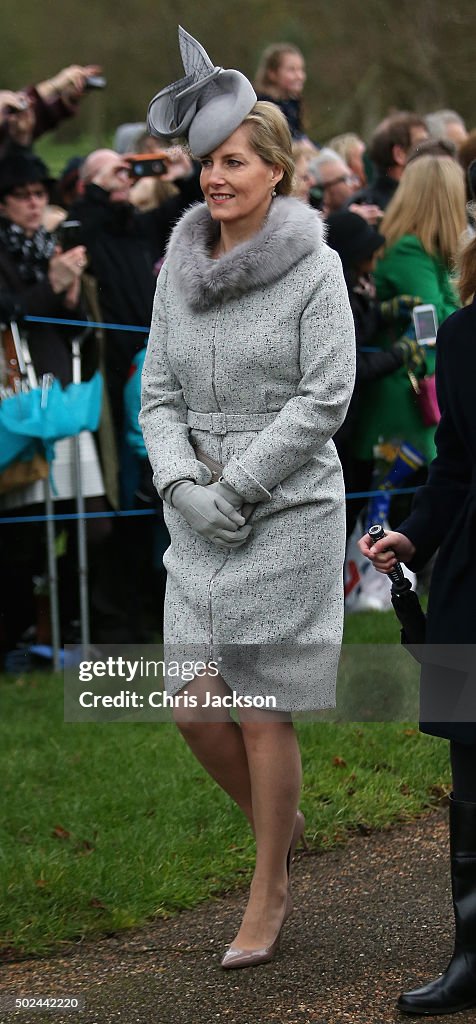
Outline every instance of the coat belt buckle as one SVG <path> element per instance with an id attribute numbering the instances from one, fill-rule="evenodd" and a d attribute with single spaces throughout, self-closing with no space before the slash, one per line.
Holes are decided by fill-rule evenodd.
<path id="1" fill-rule="evenodd" d="M 212 429 L 211 432 L 218 435 L 225 435 L 227 432 L 226 417 L 225 413 L 217 412 L 219 413 L 212 413 L 211 416 Z"/>

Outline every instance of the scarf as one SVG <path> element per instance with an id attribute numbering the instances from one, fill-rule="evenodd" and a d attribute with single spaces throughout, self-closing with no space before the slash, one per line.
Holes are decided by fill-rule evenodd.
<path id="1" fill-rule="evenodd" d="M 51 234 L 41 227 L 36 231 L 32 237 L 28 238 L 22 228 L 5 218 L 0 218 L 0 246 L 11 256 L 15 263 L 20 277 L 25 283 L 32 283 L 43 280 L 47 274 L 49 261 L 54 253 L 55 241 Z"/>

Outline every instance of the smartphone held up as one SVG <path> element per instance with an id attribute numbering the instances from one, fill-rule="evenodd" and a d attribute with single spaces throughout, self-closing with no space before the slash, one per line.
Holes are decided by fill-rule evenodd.
<path id="1" fill-rule="evenodd" d="M 66 220 L 62 222 L 57 230 L 58 241 L 63 252 L 64 252 L 83 244 L 82 231 L 82 226 L 80 221 L 76 220 Z"/>
<path id="2" fill-rule="evenodd" d="M 419 345 L 426 346 L 435 345 L 438 328 L 438 322 L 435 305 L 429 304 L 423 305 L 418 305 L 413 308 L 413 317 L 416 339 Z"/>

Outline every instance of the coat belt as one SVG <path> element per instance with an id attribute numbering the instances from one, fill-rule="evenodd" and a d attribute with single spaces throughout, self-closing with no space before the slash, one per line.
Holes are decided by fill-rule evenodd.
<path id="1" fill-rule="evenodd" d="M 190 428 L 206 431 L 218 435 L 224 435 L 229 432 L 240 431 L 259 431 L 273 422 L 278 412 L 262 413 L 226 413 L 220 412 L 204 413 L 187 410 L 187 423 Z"/>

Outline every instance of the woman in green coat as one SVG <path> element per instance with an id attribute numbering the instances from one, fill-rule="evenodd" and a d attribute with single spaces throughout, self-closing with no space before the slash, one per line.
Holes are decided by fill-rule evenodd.
<path id="1" fill-rule="evenodd" d="M 417 296 L 422 304 L 434 304 L 439 325 L 458 308 L 459 303 L 451 281 L 451 271 L 461 237 L 466 227 L 464 174 L 459 165 L 450 157 L 427 156 L 420 157 L 408 165 L 393 199 L 388 207 L 379 229 L 386 239 L 384 253 L 376 268 L 375 277 L 378 297 L 382 301 L 403 295 Z M 435 428 L 424 425 L 406 369 L 402 367 L 384 378 L 364 385 L 362 389 L 354 452 L 356 459 L 367 461 L 373 458 L 375 445 L 381 441 L 409 442 L 430 462 L 435 456 L 434 437 Z M 376 340 L 386 350 L 408 327 L 408 319 L 394 321 Z M 427 372 L 434 373 L 434 350 L 430 348 L 426 352 Z"/>

